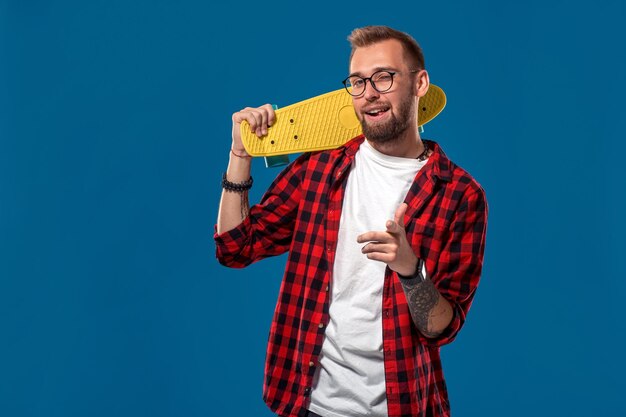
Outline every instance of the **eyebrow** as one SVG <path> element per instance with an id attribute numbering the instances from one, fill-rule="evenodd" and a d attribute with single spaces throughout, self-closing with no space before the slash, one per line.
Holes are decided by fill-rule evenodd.
<path id="1" fill-rule="evenodd" d="M 398 70 L 392 67 L 375 67 L 372 72 L 371 74 L 373 74 L 376 72 L 385 70 L 386 71 L 395 71 L 397 72 Z M 363 77 L 362 73 L 358 71 L 356 72 L 351 73 L 347 76 L 351 77 L 352 76 L 356 76 Z"/>

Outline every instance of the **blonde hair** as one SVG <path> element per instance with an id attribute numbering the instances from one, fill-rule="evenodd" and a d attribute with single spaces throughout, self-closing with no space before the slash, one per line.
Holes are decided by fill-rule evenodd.
<path id="1" fill-rule="evenodd" d="M 364 47 L 372 45 L 376 43 L 391 39 L 396 39 L 402 44 L 405 57 L 409 62 L 411 69 L 418 70 L 425 69 L 425 63 L 423 53 L 421 48 L 414 38 L 408 34 L 391 28 L 386 26 L 368 26 L 354 29 L 348 37 L 348 41 L 350 42 L 352 49 L 350 56 L 350 62 L 356 49 L 360 47 Z"/>

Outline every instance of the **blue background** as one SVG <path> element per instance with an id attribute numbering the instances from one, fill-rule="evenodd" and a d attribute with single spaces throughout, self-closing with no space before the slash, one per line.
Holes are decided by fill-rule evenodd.
<path id="1" fill-rule="evenodd" d="M 426 128 L 425 137 L 437 140 L 453 160 L 471 172 L 487 191 L 490 214 L 484 274 L 467 323 L 456 342 L 442 350 L 454 416 L 625 416 L 624 387 L 626 326 L 622 317 L 626 273 L 624 263 L 625 208 L 624 155 L 626 72 L 626 7 L 624 1 L 527 1 L 310 3 L 276 2 L 213 4 L 201 1 L 0 1 L 0 416 L 271 416 L 261 399 L 265 345 L 285 259 L 280 256 L 238 271 L 223 268 L 215 261 L 212 234 L 230 140 L 231 114 L 243 107 L 272 103 L 282 106 L 337 88 L 347 72 L 348 44 L 346 37 L 355 26 L 386 24 L 411 33 L 423 46 L 432 82 L 445 88 L 449 106 Z M 252 200 L 256 202 L 277 172 L 255 159 Z"/>

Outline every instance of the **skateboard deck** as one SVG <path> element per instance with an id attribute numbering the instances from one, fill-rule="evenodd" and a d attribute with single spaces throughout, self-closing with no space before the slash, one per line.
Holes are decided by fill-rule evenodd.
<path id="1" fill-rule="evenodd" d="M 266 136 L 258 137 L 251 130 L 249 125 L 246 121 L 242 122 L 240 129 L 242 141 L 247 152 L 252 156 L 263 156 L 267 157 L 295 153 L 316 151 L 336 148 L 362 133 L 361 126 L 356 116 L 352 102 L 352 97 L 343 88 L 324 94 L 275 110 L 276 118 L 274 124 L 268 128 Z M 438 115 L 446 105 L 446 96 L 442 89 L 435 85 L 430 84 L 427 94 L 419 100 L 418 117 L 418 125 L 422 126 Z"/>

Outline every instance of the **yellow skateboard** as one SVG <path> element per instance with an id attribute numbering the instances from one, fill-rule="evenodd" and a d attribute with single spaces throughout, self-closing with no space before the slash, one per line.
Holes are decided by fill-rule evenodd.
<path id="1" fill-rule="evenodd" d="M 274 125 L 268 128 L 268 134 L 259 138 L 255 135 L 246 121 L 242 122 L 240 129 L 242 140 L 245 148 L 249 155 L 270 157 L 292 153 L 309 152 L 336 148 L 362 133 L 362 129 L 354 111 L 352 103 L 352 98 L 343 88 L 305 100 L 276 110 L 276 119 Z M 418 125 L 422 126 L 438 115 L 446 105 L 446 96 L 442 89 L 435 85 L 431 84 L 426 95 L 419 100 L 418 119 Z"/>

